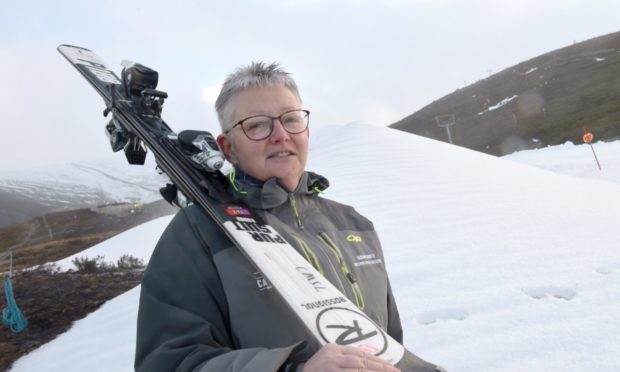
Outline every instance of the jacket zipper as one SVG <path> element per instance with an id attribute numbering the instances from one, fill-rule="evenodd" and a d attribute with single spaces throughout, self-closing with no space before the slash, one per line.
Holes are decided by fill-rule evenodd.
<path id="1" fill-rule="evenodd" d="M 303 226 L 299 212 L 297 206 L 297 202 L 295 198 L 293 193 L 289 193 L 289 201 L 294 213 L 294 214 L 296 218 L 298 227 L 303 230 L 304 226 Z"/>
<path id="2" fill-rule="evenodd" d="M 321 275 L 325 276 L 324 272 L 316 255 L 302 238 L 296 235 L 292 235 L 297 242 L 306 259 L 316 270 L 320 272 Z"/>
<path id="3" fill-rule="evenodd" d="M 312 265 L 326 278 L 325 271 L 321 265 L 316 253 L 310 247 L 302 238 L 295 235 L 293 235 L 294 239 L 299 243 L 300 247 L 306 258 L 312 264 L 312 260 L 316 260 L 316 266 Z M 317 253 L 320 254 L 325 255 L 324 259 L 331 269 L 330 274 L 331 272 L 337 283 L 332 283 L 337 286 L 342 292 L 347 292 L 338 272 L 338 270 L 329 257 L 327 253 L 321 250 Z"/>
<path id="4" fill-rule="evenodd" d="M 357 280 L 351 272 L 348 267 L 344 259 L 340 250 L 333 240 L 329 236 L 326 232 L 321 232 L 318 234 L 321 239 L 333 253 L 339 261 L 341 271 L 347 280 L 353 292 L 357 306 L 362 310 L 364 309 L 365 305 L 363 295 L 360 288 Z"/>

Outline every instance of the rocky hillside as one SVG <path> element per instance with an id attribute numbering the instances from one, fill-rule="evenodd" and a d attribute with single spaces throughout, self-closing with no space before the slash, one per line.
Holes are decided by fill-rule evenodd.
<path id="1" fill-rule="evenodd" d="M 175 213 L 175 208 L 161 200 L 156 202 L 141 204 L 122 203 L 70 210 L 46 213 L 22 223 L 0 228 L 0 241 L 1 253 L 5 252 L 9 247 L 13 247 L 13 265 L 15 269 L 28 268 L 42 263 L 56 261 L 81 251 L 130 228 L 158 217 Z M 6 264 L 0 270 L 6 270 Z"/>
<path id="2" fill-rule="evenodd" d="M 453 144 L 496 155 L 504 155 L 518 150 L 568 142 L 581 143 L 585 127 L 594 134 L 594 140 L 607 140 L 620 136 L 620 32 L 592 39 L 547 53 L 516 65 L 441 98 L 390 126 L 394 128 L 447 142 L 451 139 Z M 439 122 L 450 127 L 439 126 Z"/>

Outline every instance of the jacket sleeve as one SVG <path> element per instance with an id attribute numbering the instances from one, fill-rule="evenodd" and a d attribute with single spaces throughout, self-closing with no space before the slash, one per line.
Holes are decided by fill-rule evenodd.
<path id="1" fill-rule="evenodd" d="M 184 209 L 174 218 L 161 237 L 148 264 L 142 283 L 138 314 L 135 370 L 140 372 L 165 371 L 275 371 L 287 369 L 287 359 L 297 345 L 276 349 L 256 348 L 235 350 L 229 328 L 228 309 L 224 292 L 209 249 L 196 233 Z M 212 241 L 226 243 L 222 232 L 211 228 L 216 235 Z"/>
<path id="2" fill-rule="evenodd" d="M 388 281 L 388 296 L 387 300 L 388 312 L 388 316 L 387 333 L 393 338 L 397 341 L 402 344 L 403 342 L 403 332 L 400 318 L 396 303 L 394 298 L 389 280 Z"/>

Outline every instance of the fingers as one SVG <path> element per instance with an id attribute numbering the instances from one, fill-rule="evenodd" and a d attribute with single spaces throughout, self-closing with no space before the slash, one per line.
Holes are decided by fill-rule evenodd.
<path id="1" fill-rule="evenodd" d="M 348 370 L 355 371 L 361 371 L 394 372 L 400 372 L 400 370 L 382 359 L 371 354 L 369 354 L 357 348 L 346 347 L 342 347 L 341 352 L 343 355 L 340 366 Z"/>
<path id="2" fill-rule="evenodd" d="M 318 372 L 331 371 L 354 372 L 401 372 L 389 363 L 371 354 L 369 354 L 358 348 L 348 347 L 332 344 L 328 344 L 323 347 L 308 361 L 304 367 L 304 372 Z"/>

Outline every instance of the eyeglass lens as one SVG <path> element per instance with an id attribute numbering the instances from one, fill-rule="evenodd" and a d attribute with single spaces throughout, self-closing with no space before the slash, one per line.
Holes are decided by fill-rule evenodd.
<path id="1" fill-rule="evenodd" d="M 295 134 L 303 132 L 307 127 L 309 120 L 308 112 L 301 110 L 288 111 L 277 118 L 266 116 L 255 116 L 242 121 L 241 125 L 244 132 L 250 139 L 259 140 L 269 137 L 273 131 L 275 119 L 279 119 L 284 128 L 288 133 Z"/>

